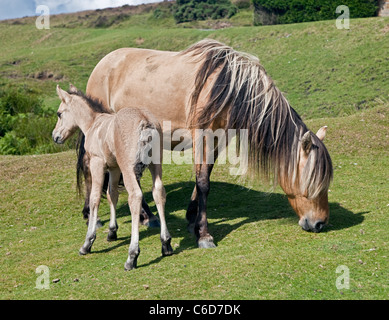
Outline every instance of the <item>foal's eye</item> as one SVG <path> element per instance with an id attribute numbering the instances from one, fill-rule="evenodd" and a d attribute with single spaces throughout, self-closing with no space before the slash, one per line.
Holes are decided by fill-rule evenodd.
<path id="1" fill-rule="evenodd" d="M 59 117 L 60 119 L 62 114 L 59 112 L 57 112 L 58 119 Z"/>

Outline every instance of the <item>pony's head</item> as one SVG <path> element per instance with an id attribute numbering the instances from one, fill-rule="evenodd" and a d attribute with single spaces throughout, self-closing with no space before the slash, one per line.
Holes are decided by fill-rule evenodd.
<path id="1" fill-rule="evenodd" d="M 58 120 L 54 129 L 52 133 L 52 137 L 55 143 L 62 144 L 75 132 L 78 127 L 76 123 L 74 114 L 71 111 L 73 100 L 71 94 L 63 90 L 57 85 L 56 91 L 61 101 L 60 105 L 57 111 Z M 78 91 L 74 86 L 70 85 L 70 92 L 74 92 Z"/>
<path id="2" fill-rule="evenodd" d="M 327 127 L 321 127 L 315 136 L 311 131 L 307 131 L 302 137 L 297 145 L 296 171 L 292 180 L 290 180 L 291 177 L 280 179 L 280 185 L 284 190 L 292 207 L 299 217 L 299 225 L 306 231 L 320 232 L 328 222 L 329 218 L 328 191 L 329 185 L 332 178 L 332 164 L 328 153 L 322 141 L 323 141 L 326 133 Z"/>

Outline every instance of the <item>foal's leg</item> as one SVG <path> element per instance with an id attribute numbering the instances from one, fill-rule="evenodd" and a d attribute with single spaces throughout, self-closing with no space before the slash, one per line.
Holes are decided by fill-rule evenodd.
<path id="1" fill-rule="evenodd" d="M 84 219 L 88 220 L 87 221 L 86 223 L 88 226 L 89 222 L 90 208 L 90 197 L 92 185 L 92 180 L 90 168 L 90 161 L 89 157 L 86 153 L 83 158 L 83 162 L 82 171 L 84 176 L 85 186 L 85 201 L 84 206 L 82 211 Z M 97 216 L 97 220 L 96 227 L 98 228 L 102 227 L 102 224 L 99 218 Z"/>
<path id="2" fill-rule="evenodd" d="M 131 240 L 129 248 L 129 255 L 127 260 L 124 266 L 125 270 L 130 270 L 136 268 L 137 264 L 137 260 L 140 253 L 139 242 L 139 233 L 140 215 L 142 207 L 142 193 L 135 176 L 134 171 L 130 169 L 123 173 L 124 183 L 129 195 L 128 199 L 128 203 L 130 208 L 132 220 Z"/>
<path id="3" fill-rule="evenodd" d="M 116 207 L 119 195 L 118 188 L 118 184 L 120 177 L 121 172 L 119 168 L 109 169 L 109 184 L 107 192 L 107 199 L 110 205 L 110 217 L 109 232 L 107 237 L 107 241 L 113 241 L 117 240 L 117 233 L 118 227 L 116 219 Z"/>
<path id="4" fill-rule="evenodd" d="M 150 164 L 149 169 L 152 175 L 153 183 L 153 187 L 152 192 L 155 203 L 157 207 L 158 213 L 160 218 L 161 230 L 160 238 L 162 245 L 162 256 L 173 255 L 173 250 L 171 246 L 171 237 L 168 230 L 165 218 L 165 212 L 166 194 L 165 189 L 162 182 L 162 169 L 161 164 Z"/>
<path id="5" fill-rule="evenodd" d="M 90 166 L 92 181 L 92 185 L 90 197 L 90 212 L 88 225 L 88 229 L 85 241 L 79 252 L 82 255 L 89 253 L 94 242 L 96 238 L 96 228 L 98 208 L 99 207 L 102 189 L 102 187 L 104 180 L 104 163 L 101 159 L 97 158 L 92 158 L 90 161 Z"/>

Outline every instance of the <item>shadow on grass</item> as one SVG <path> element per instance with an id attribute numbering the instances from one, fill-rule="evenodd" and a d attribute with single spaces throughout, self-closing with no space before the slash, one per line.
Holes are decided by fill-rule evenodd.
<path id="1" fill-rule="evenodd" d="M 209 222 L 209 229 L 214 238 L 216 244 L 222 240 L 233 231 L 246 224 L 263 220 L 282 219 L 294 219 L 297 226 L 298 220 L 285 195 L 276 193 L 265 193 L 246 188 L 235 184 L 219 182 L 212 182 L 208 202 L 207 210 Z M 183 251 L 197 248 L 195 237 L 187 231 L 187 222 L 185 218 L 186 209 L 194 186 L 194 182 L 181 182 L 165 186 L 167 197 L 165 210 L 167 214 L 167 222 L 170 233 L 174 236 L 182 238 L 178 247 L 174 249 L 174 253 L 178 254 Z M 345 229 L 362 223 L 367 212 L 354 213 L 344 208 L 338 203 L 330 203 L 330 223 L 322 232 L 327 232 Z M 110 248 L 93 252 L 98 253 L 111 251 L 123 246 L 129 246 L 130 238 L 121 237 Z M 128 205 L 124 204 L 117 209 L 117 217 L 127 217 L 126 224 L 130 222 Z M 140 239 L 153 235 L 159 234 L 160 228 L 148 228 L 140 231 Z M 145 192 L 145 199 L 149 204 L 152 200 L 151 192 Z M 160 257 L 149 263 L 155 263 L 164 258 Z M 156 213 L 156 206 L 151 206 L 152 213 Z M 102 222 L 109 223 L 109 213 L 107 219 Z"/>

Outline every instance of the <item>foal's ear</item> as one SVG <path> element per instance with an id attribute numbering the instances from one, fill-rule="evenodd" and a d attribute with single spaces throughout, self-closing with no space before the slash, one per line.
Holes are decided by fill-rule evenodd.
<path id="1" fill-rule="evenodd" d="M 70 97 L 68 93 L 60 88 L 58 84 L 56 90 L 59 97 L 64 103 L 68 103 L 70 101 Z"/>
<path id="2" fill-rule="evenodd" d="M 309 131 L 307 131 L 303 136 L 301 140 L 301 147 L 305 154 L 309 154 L 310 151 L 312 146 L 312 141 L 311 132 Z"/>
<path id="3" fill-rule="evenodd" d="M 77 93 L 78 91 L 78 90 L 74 85 L 70 84 L 69 85 L 69 92 L 73 93 Z"/>
<path id="4" fill-rule="evenodd" d="M 327 126 L 324 126 L 320 128 L 316 134 L 317 137 L 322 141 L 323 141 L 326 135 L 327 130 Z"/>

